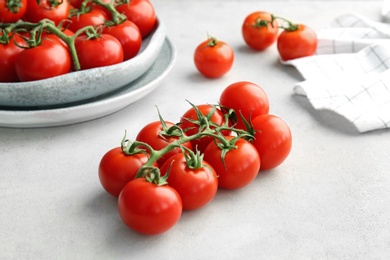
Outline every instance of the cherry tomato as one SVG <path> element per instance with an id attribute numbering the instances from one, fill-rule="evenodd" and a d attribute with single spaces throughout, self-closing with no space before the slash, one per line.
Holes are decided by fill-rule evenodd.
<path id="1" fill-rule="evenodd" d="M 181 216 L 182 212 L 182 202 L 180 197 L 176 190 L 167 185 L 159 186 L 153 183 L 148 182 L 145 178 L 138 178 L 127 183 L 122 190 L 118 199 L 118 209 L 120 217 L 127 226 L 136 231 L 143 234 L 152 235 L 163 233 L 173 227 L 177 223 Z"/>
<path id="2" fill-rule="evenodd" d="M 70 2 L 67 0 L 60 1 L 42 0 L 39 1 L 35 0 L 27 0 L 28 10 L 25 15 L 25 19 L 30 22 L 37 23 L 43 19 L 48 19 L 52 21 L 57 25 L 61 22 L 68 18 L 70 11 Z"/>
<path id="3" fill-rule="evenodd" d="M 104 189 L 110 194 L 116 197 L 118 197 L 123 187 L 130 181 L 134 179 L 139 169 L 147 162 L 148 158 L 147 154 L 141 153 L 128 155 L 124 153 L 120 147 L 116 147 L 108 151 L 102 158 L 99 165 L 98 172 L 99 179 Z M 153 165 L 157 167 L 157 164 Z"/>
<path id="4" fill-rule="evenodd" d="M 15 44 L 15 42 L 23 47 L 24 41 L 19 35 L 15 34 L 11 38 L 7 44 L 0 44 L 0 82 L 15 82 L 19 81 L 16 70 L 15 65 L 16 59 L 19 53 L 24 50 Z"/>
<path id="5" fill-rule="evenodd" d="M 193 135 L 199 132 L 199 125 L 190 121 L 195 120 L 199 120 L 195 109 L 192 107 L 185 112 L 181 118 L 180 123 L 180 127 L 185 131 L 187 135 Z M 222 111 L 216 108 L 215 107 L 215 112 L 209 115 L 214 109 L 214 106 L 207 104 L 204 104 L 196 106 L 200 113 L 205 116 L 209 116 L 209 122 L 218 126 L 224 125 L 225 121 L 224 115 Z M 203 136 L 202 138 L 193 140 L 191 142 L 193 150 L 197 150 L 202 153 L 209 143 L 215 139 L 210 136 Z M 229 135 L 231 131 L 220 131 L 224 135 Z M 216 127 L 211 125 L 210 128 L 213 129 Z"/>
<path id="6" fill-rule="evenodd" d="M 204 160 L 212 166 L 218 176 L 218 184 L 220 188 L 229 189 L 238 189 L 246 186 L 252 182 L 256 177 L 260 169 L 260 157 L 255 147 L 247 140 L 240 138 L 234 144 L 236 148 L 228 151 L 225 156 L 224 160 L 221 159 L 222 149 L 215 144 L 221 142 L 219 141 L 209 143 L 204 153 Z M 226 139 L 231 140 L 235 137 L 227 135 Z"/>
<path id="7" fill-rule="evenodd" d="M 217 78 L 221 77 L 227 73 L 231 68 L 233 64 L 234 60 L 234 52 L 232 48 L 226 43 L 222 41 L 219 41 L 211 36 L 209 39 L 203 42 L 195 49 L 194 58 L 194 62 L 196 67 L 201 74 L 208 78 Z"/>
<path id="8" fill-rule="evenodd" d="M 241 113 L 248 122 L 250 118 L 254 118 L 259 115 L 269 113 L 269 102 L 268 97 L 264 90 L 259 86 L 251 82 L 244 81 L 240 81 L 232 84 L 225 88 L 221 94 L 220 99 L 220 104 L 225 107 L 230 109 L 234 109 L 236 113 L 237 121 L 236 128 L 247 130 L 241 118 Z"/>
<path id="9" fill-rule="evenodd" d="M 169 176 L 167 180 L 169 186 L 173 187 L 179 194 L 182 200 L 184 210 L 192 210 L 201 208 L 214 199 L 218 189 L 218 179 L 216 174 L 211 165 L 204 161 L 201 162 L 202 166 L 193 168 L 187 165 L 186 159 L 184 154 L 180 153 L 169 158 L 163 165 L 160 170 L 164 175 L 169 169 Z"/>
<path id="10" fill-rule="evenodd" d="M 298 24 L 296 30 L 284 30 L 279 36 L 277 42 L 277 48 L 281 59 L 285 61 L 302 57 L 314 55 L 316 51 L 318 42 L 317 36 L 314 30 L 302 24 Z"/>
<path id="11" fill-rule="evenodd" d="M 120 42 L 113 36 L 108 34 L 102 34 L 98 37 L 89 39 L 88 35 L 82 35 L 78 36 L 75 40 L 75 47 L 78 54 L 81 69 L 83 70 L 88 69 L 106 66 L 117 64 L 123 61 L 123 49 Z"/>
<path id="12" fill-rule="evenodd" d="M 278 34 L 279 30 L 277 20 L 273 20 L 271 25 L 272 18 L 271 14 L 267 12 L 261 11 L 257 11 L 248 15 L 245 19 L 242 26 L 242 33 L 244 40 L 248 46 L 256 50 L 260 50 L 260 51 L 264 50 L 272 45 L 277 39 Z"/>
<path id="13" fill-rule="evenodd" d="M 260 115 L 253 119 L 252 124 L 255 131 L 254 138 L 252 142 L 256 148 L 260 156 L 261 160 L 261 166 L 260 170 L 266 170 L 274 168 L 280 165 L 288 156 L 291 150 L 292 144 L 292 135 L 289 126 L 281 118 L 274 115 Z"/>
<path id="14" fill-rule="evenodd" d="M 22 81 L 30 81 L 44 79 L 62 75 L 70 72 L 72 61 L 68 49 L 58 41 L 53 39 L 50 35 L 46 35 L 42 40 L 41 44 L 35 47 L 26 49 L 19 53 L 15 61 L 15 66 L 18 77 Z"/>
<path id="15" fill-rule="evenodd" d="M 106 14 L 102 11 L 97 9 L 92 9 L 92 10 L 86 13 L 81 14 L 77 14 L 71 17 L 70 20 L 71 22 L 68 27 L 71 31 L 75 32 L 87 26 L 91 26 L 96 27 L 104 24 L 104 22 L 109 19 L 108 18 Z"/>
<path id="16" fill-rule="evenodd" d="M 14 1 L 8 0 L 0 0 L 0 23 L 13 23 L 22 18 L 25 14 L 27 10 L 27 0 L 12 0 Z"/>
<path id="17" fill-rule="evenodd" d="M 127 19 L 126 21 L 118 25 L 108 27 L 104 27 L 103 32 L 104 33 L 112 35 L 117 38 L 120 42 L 123 48 L 124 52 L 124 60 L 130 59 L 136 56 L 141 49 L 142 41 L 142 37 L 140 32 L 138 28 L 134 23 Z"/>
<path id="18" fill-rule="evenodd" d="M 140 31 L 143 38 L 147 37 L 152 31 L 157 23 L 157 19 L 154 7 L 150 1 L 146 0 L 131 0 L 127 3 L 121 4 L 116 7 L 117 11 L 125 15 L 127 18 L 129 20 L 136 24 Z"/>
<path id="19" fill-rule="evenodd" d="M 163 131 L 163 126 L 160 121 L 156 121 L 148 124 L 143 127 L 139 132 L 135 140 L 149 144 L 152 148 L 156 150 L 160 150 L 164 148 L 169 144 L 178 140 L 179 136 L 170 136 L 166 135 Z M 159 166 L 162 166 L 165 161 L 170 157 L 178 153 L 180 153 L 183 151 L 179 148 L 174 148 L 173 150 L 167 153 L 160 158 L 157 162 Z M 174 123 L 167 121 L 164 122 L 168 128 L 174 126 Z M 183 144 L 186 148 L 192 149 L 191 142 L 187 142 Z"/>

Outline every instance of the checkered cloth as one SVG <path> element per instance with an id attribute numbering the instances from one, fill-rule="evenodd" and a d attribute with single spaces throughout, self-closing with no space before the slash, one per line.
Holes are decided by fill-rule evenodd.
<path id="1" fill-rule="evenodd" d="M 378 129 L 390 128 L 390 24 L 373 21 L 359 14 L 351 13 L 337 18 L 332 22 L 331 27 L 317 33 L 319 41 L 316 55 L 284 62 L 297 68 L 306 81 L 298 83 L 294 86 L 294 94 L 306 95 L 315 109 L 325 109 L 333 111 L 343 116 L 354 124 L 360 133 Z"/>

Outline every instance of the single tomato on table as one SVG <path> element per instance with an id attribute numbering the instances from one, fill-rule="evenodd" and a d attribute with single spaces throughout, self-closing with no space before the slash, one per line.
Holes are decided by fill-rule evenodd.
<path id="1" fill-rule="evenodd" d="M 218 178 L 212 166 L 206 162 L 199 156 L 194 155 L 192 158 L 186 158 L 186 154 L 180 153 L 169 158 L 162 166 L 159 170 L 165 175 L 169 170 L 169 175 L 167 179 L 168 185 L 174 188 L 179 194 L 182 200 L 184 210 L 192 210 L 201 208 L 214 199 L 218 189 Z"/>
<path id="2" fill-rule="evenodd" d="M 279 36 L 277 40 L 277 47 L 280 57 L 284 61 L 314 55 L 317 49 L 318 39 L 315 31 L 309 27 L 303 24 L 296 24 L 294 25 L 290 25 L 290 27 L 285 29 Z"/>
<path id="3" fill-rule="evenodd" d="M 272 15 L 270 13 L 263 11 L 257 11 L 248 15 L 245 19 L 242 25 L 242 33 L 245 43 L 250 47 L 256 50 L 264 50 L 271 46 L 277 40 L 279 29 L 277 20 L 273 19 Z"/>
<path id="4" fill-rule="evenodd" d="M 218 78 L 224 75 L 230 70 L 233 65 L 234 59 L 234 52 L 230 45 L 229 46 L 226 42 L 220 41 L 213 37 L 209 37 L 208 39 L 197 46 L 194 53 L 194 62 L 196 67 L 201 74 L 208 78 Z"/>
<path id="5" fill-rule="evenodd" d="M 27 0 L 0 0 L 0 23 L 13 23 L 17 21 L 22 18 L 25 14 L 27 10 Z"/>
<path id="6" fill-rule="evenodd" d="M 154 181 L 143 178 L 137 178 L 127 183 L 122 190 L 118 199 L 118 209 L 120 217 L 127 226 L 140 233 L 148 235 L 154 235 L 162 233 L 173 227 L 179 220 L 181 216 L 183 208 L 180 196 L 177 191 L 168 185 L 157 185 Z"/>
<path id="7" fill-rule="evenodd" d="M 267 95 L 265 91 L 258 85 L 254 83 L 245 81 L 240 81 L 231 84 L 224 89 L 220 96 L 220 105 L 229 109 L 234 109 L 236 115 L 236 119 L 237 123 L 234 127 L 241 129 L 246 130 L 246 126 L 242 120 L 241 115 L 242 115 L 248 123 L 251 118 L 255 118 L 256 116 L 269 113 L 269 100 Z"/>

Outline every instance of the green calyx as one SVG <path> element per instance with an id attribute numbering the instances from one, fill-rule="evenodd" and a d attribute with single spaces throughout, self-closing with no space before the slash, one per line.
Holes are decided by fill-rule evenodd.
<path id="1" fill-rule="evenodd" d="M 7 0 L 6 3 L 6 7 L 13 13 L 18 13 L 20 9 L 22 6 L 21 0 Z"/>

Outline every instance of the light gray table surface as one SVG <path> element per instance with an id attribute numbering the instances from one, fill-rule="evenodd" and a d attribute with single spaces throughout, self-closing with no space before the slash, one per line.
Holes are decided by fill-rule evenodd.
<path id="1" fill-rule="evenodd" d="M 32 129 L 0 128 L 0 259 L 266 259 L 390 259 L 390 130 L 381 130 L 360 134 L 343 118 L 330 112 L 314 110 L 305 98 L 293 94 L 293 85 L 303 79 L 294 68 L 281 65 L 278 61 L 276 45 L 261 54 L 250 51 L 244 44 L 240 29 L 245 16 L 254 10 L 266 10 L 305 23 L 317 30 L 327 26 L 332 19 L 349 11 L 354 11 L 376 20 L 380 19 L 381 1 L 308 1 L 304 2 L 286 1 L 202 1 L 152 0 L 159 18 L 165 22 L 168 37 L 176 47 L 177 55 L 174 67 L 169 74 L 150 95 L 109 116 L 87 122 L 66 126 Z M 166 120 L 176 121 L 189 107 L 186 99 L 194 103 L 216 103 L 221 92 L 227 85 L 240 80 L 252 81 L 263 87 L 269 96 L 272 113 L 281 117 L 290 125 L 293 135 L 293 146 L 290 156 L 279 168 L 260 174 L 247 188 L 235 191 L 219 191 L 214 201 L 200 210 L 183 213 L 179 223 L 166 233 L 156 236 L 143 236 L 127 228 L 119 218 L 115 199 L 104 192 L 98 179 L 97 170 L 99 162 L 104 153 L 119 144 L 125 130 L 132 139 L 143 125 L 158 119 L 155 105 Z M 235 49 L 236 57 L 232 70 L 220 79 L 208 80 L 198 74 L 193 63 L 193 52 L 197 45 L 206 38 L 207 32 L 227 42 Z"/>

